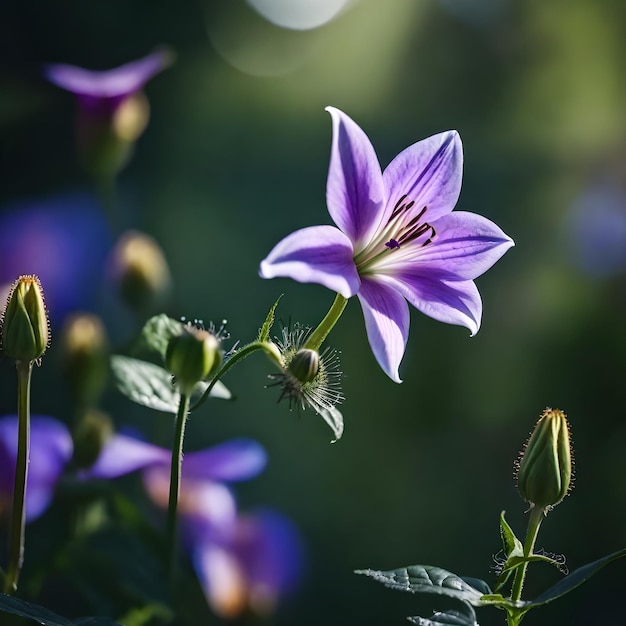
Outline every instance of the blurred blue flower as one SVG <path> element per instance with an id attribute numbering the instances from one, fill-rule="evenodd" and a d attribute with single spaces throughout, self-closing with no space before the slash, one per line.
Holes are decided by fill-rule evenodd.
<path id="1" fill-rule="evenodd" d="M 264 469 L 267 459 L 265 451 L 257 442 L 247 439 L 235 439 L 219 445 L 185 455 L 178 512 L 180 518 L 181 536 L 210 605 L 217 614 L 231 618 L 246 610 L 262 613 L 270 612 L 279 598 L 294 587 L 299 577 L 302 558 L 301 539 L 294 525 L 281 514 L 267 510 L 248 515 L 239 515 L 232 491 L 225 483 L 253 478 Z M 31 420 L 31 443 L 26 495 L 26 518 L 29 523 L 42 515 L 50 504 L 60 478 L 71 463 L 73 452 L 72 438 L 66 425 L 51 417 L 32 415 Z M 113 479 L 141 469 L 147 493 L 156 504 L 166 509 L 168 505 L 171 451 L 124 434 L 115 434 L 109 439 L 92 467 L 79 472 L 79 479 Z M 17 445 L 17 415 L 0 417 L 0 515 L 6 515 L 11 506 Z"/>
<path id="2" fill-rule="evenodd" d="M 52 323 L 59 322 L 70 310 L 92 310 L 103 276 L 103 268 L 111 244 L 109 230 L 106 220 L 93 197 L 85 193 L 76 192 L 42 199 L 17 202 L 2 208 L 0 212 L 0 286 L 9 286 L 19 275 L 34 274 L 40 278 Z"/>
<path id="3" fill-rule="evenodd" d="M 323 225 L 300 229 L 281 240 L 260 265 L 260 275 L 265 278 L 288 277 L 300 282 L 320 284 L 348 298 L 357 295 L 363 311 L 370 346 L 380 366 L 393 381 L 400 382 L 398 371 L 407 343 L 409 327 L 409 303 L 425 314 L 439 321 L 466 326 L 474 336 L 481 325 L 482 301 L 474 280 L 490 268 L 514 243 L 496 224 L 477 214 L 454 210 L 461 189 L 463 158 L 461 141 L 456 131 L 444 132 L 413 144 L 395 157 L 383 172 L 373 147 L 363 130 L 343 112 L 327 106 L 333 122 L 333 137 L 326 193 L 328 210 L 336 226 Z"/>
<path id="4" fill-rule="evenodd" d="M 595 183 L 583 191 L 570 206 L 564 218 L 563 227 L 567 251 L 573 264 L 594 277 L 604 278 L 626 271 L 626 191 L 623 183 L 618 180 L 608 179 Z"/>

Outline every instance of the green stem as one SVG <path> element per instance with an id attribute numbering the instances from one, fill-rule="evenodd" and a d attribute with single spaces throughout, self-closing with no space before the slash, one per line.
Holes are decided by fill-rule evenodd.
<path id="1" fill-rule="evenodd" d="M 255 351 L 260 349 L 267 350 L 267 343 L 256 341 L 245 346 L 232 355 L 222 366 L 211 380 L 207 388 L 199 399 L 191 406 L 190 411 L 191 412 L 195 411 L 200 406 L 201 406 L 208 397 L 215 384 L 221 379 L 226 372 L 238 362 L 246 358 Z"/>
<path id="2" fill-rule="evenodd" d="M 347 304 L 348 300 L 338 293 L 327 314 L 310 336 L 305 345 L 304 348 L 318 351 L 324 341 L 342 314 Z"/>
<path id="3" fill-rule="evenodd" d="M 524 547 L 524 557 L 529 558 L 532 554 L 541 523 L 544 517 L 545 507 L 532 506 L 530 513 L 530 517 Z M 520 600 L 528 563 L 525 562 L 517 568 L 512 588 L 511 599 L 515 602 Z"/>
<path id="4" fill-rule="evenodd" d="M 172 449 L 169 497 L 167 524 L 167 532 L 169 567 L 170 578 L 173 582 L 175 575 L 177 563 L 177 509 L 180 490 L 181 477 L 183 454 L 183 448 L 184 434 L 187 416 L 189 411 L 189 396 L 181 392 L 180 401 L 175 424 L 175 434 Z"/>
<path id="5" fill-rule="evenodd" d="M 25 521 L 25 501 L 30 441 L 30 383 L 33 363 L 17 361 L 16 365 L 18 382 L 18 443 L 13 498 L 9 552 L 9 562 L 6 575 L 4 589 L 5 593 L 10 594 L 16 591 L 24 555 Z"/>

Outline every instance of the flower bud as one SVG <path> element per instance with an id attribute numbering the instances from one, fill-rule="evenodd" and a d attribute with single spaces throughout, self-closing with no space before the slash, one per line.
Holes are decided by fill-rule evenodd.
<path id="1" fill-rule="evenodd" d="M 288 370 L 300 383 L 307 383 L 312 381 L 319 372 L 319 354 L 314 350 L 302 348 L 293 357 L 288 366 Z"/>
<path id="2" fill-rule="evenodd" d="M 166 365 L 184 394 L 189 395 L 196 384 L 208 377 L 218 369 L 221 363 L 222 357 L 219 340 L 208 331 L 186 326 L 180 335 L 176 335 L 170 339 L 166 352 Z"/>
<path id="3" fill-rule="evenodd" d="M 92 410 L 84 415 L 72 433 L 74 445 L 74 450 L 72 462 L 75 467 L 81 469 L 86 469 L 92 466 L 98 458 L 102 450 L 114 432 L 112 421 L 108 415 L 98 410 Z"/>
<path id="4" fill-rule="evenodd" d="M 67 319 L 62 330 L 61 344 L 63 352 L 62 357 L 62 368 L 67 381 L 76 402 L 87 406 L 95 404 L 105 387 L 109 371 L 109 353 L 108 342 L 104 326 L 98 316 L 87 314 L 77 314 Z"/>
<path id="5" fill-rule="evenodd" d="M 14 282 L 11 288 L 2 320 L 2 352 L 7 356 L 17 361 L 26 362 L 36 361 L 42 356 L 49 344 L 50 338 L 49 324 L 41 284 L 37 276 L 31 275 L 23 275 Z"/>
<path id="6" fill-rule="evenodd" d="M 117 285 L 123 300 L 134 310 L 143 313 L 157 305 L 162 301 L 169 291 L 171 284 L 171 278 L 168 264 L 160 247 L 154 239 L 146 234 L 135 231 L 130 231 L 121 236 L 115 247 L 112 258 L 112 276 Z"/>
<path id="7" fill-rule="evenodd" d="M 537 423 L 520 459 L 517 478 L 519 491 L 522 497 L 534 506 L 543 507 L 552 507 L 559 503 L 569 492 L 572 474 L 572 459 L 569 426 L 564 413 L 557 409 L 546 409 Z"/>

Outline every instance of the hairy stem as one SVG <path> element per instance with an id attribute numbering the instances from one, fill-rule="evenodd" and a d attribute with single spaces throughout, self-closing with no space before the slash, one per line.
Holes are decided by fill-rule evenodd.
<path id="1" fill-rule="evenodd" d="M 541 523 L 544 517 L 545 512 L 545 508 L 533 506 L 531 509 L 527 532 L 524 547 L 524 557 L 528 557 L 532 555 L 535 543 Z M 526 562 L 517 568 L 512 588 L 511 597 L 512 601 L 520 601 L 521 595 L 528 563 Z"/>
<path id="2" fill-rule="evenodd" d="M 181 479 L 183 455 L 183 448 L 184 434 L 187 417 L 189 410 L 189 395 L 181 393 L 179 406 L 176 418 L 174 440 L 172 448 L 167 526 L 167 532 L 169 567 L 170 579 L 174 581 L 177 564 L 177 553 L 178 549 L 177 534 L 177 511 Z"/>
<path id="3" fill-rule="evenodd" d="M 16 591 L 24 556 L 25 520 L 25 501 L 30 442 L 30 383 L 33 363 L 18 361 L 16 365 L 18 382 L 18 445 L 16 461 L 9 549 L 9 559 L 4 588 L 5 593 L 10 594 Z"/>

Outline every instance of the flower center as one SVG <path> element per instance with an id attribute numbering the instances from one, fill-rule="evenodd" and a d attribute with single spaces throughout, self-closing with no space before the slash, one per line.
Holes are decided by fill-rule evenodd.
<path id="1" fill-rule="evenodd" d="M 415 202 L 411 200 L 407 201 L 408 195 L 404 194 L 397 202 L 387 222 L 380 230 L 366 248 L 356 255 L 354 260 L 360 273 L 363 273 L 382 257 L 396 251 L 421 238 L 426 234 L 426 239 L 420 240 L 420 248 L 429 245 L 437 234 L 435 228 L 423 219 L 428 209 L 425 205 L 418 213 L 414 208 Z"/>

